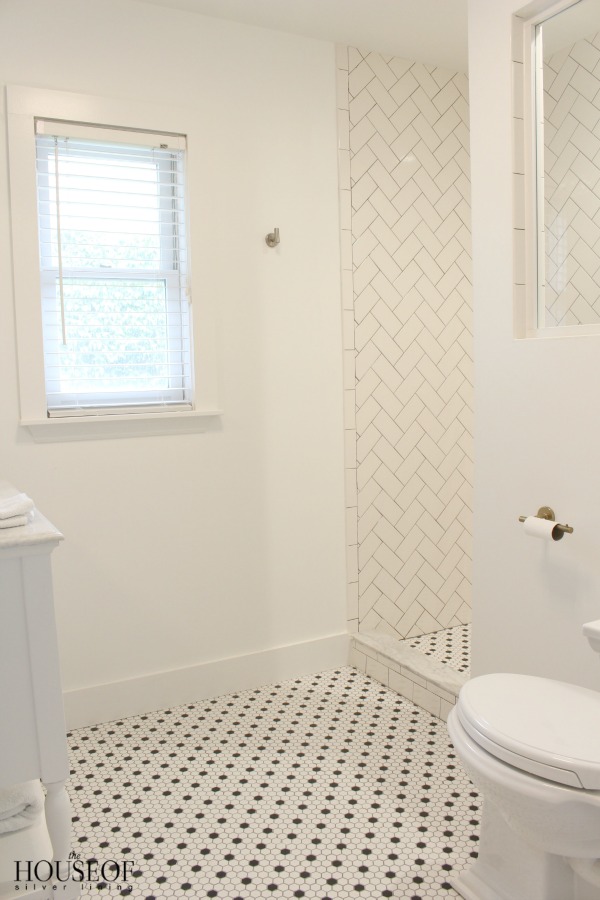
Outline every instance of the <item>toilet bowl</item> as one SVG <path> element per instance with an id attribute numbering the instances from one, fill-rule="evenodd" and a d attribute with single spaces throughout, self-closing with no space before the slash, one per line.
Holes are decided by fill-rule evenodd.
<path id="1" fill-rule="evenodd" d="M 459 759 L 484 799 L 478 857 L 472 866 L 451 882 L 465 900 L 600 900 L 600 693 L 571 684 L 530 676 L 510 674 L 492 674 L 471 679 L 462 689 L 457 704 L 448 717 L 448 731 Z"/>

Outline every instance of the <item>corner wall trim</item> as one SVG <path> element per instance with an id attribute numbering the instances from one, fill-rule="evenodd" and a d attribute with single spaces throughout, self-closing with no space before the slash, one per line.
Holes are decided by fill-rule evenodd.
<path id="1" fill-rule="evenodd" d="M 297 677 L 348 664 L 349 636 L 346 632 L 317 639 L 288 645 L 125 680 L 68 691 L 63 694 L 67 727 L 71 730 L 244 690 L 253 689 L 268 683 Z"/>

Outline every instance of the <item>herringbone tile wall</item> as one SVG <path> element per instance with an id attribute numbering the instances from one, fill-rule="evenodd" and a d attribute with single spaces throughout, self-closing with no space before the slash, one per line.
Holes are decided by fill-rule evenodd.
<path id="1" fill-rule="evenodd" d="M 595 324 L 600 322 L 600 33 L 574 43 L 544 62 L 544 173 L 546 252 L 546 325 L 568 325 Z"/>
<path id="2" fill-rule="evenodd" d="M 348 590 L 350 626 L 357 631 L 383 631 L 400 639 L 470 621 L 472 445 L 472 365 L 468 111 L 466 76 L 353 48 L 337 48 L 340 185 L 345 364 Z"/>

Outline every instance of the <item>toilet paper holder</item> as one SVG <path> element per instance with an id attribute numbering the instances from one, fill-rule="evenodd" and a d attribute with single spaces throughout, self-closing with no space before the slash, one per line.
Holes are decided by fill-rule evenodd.
<path id="1" fill-rule="evenodd" d="M 535 517 L 555 522 L 555 515 L 553 509 L 547 506 L 543 506 L 538 509 Z M 559 524 L 557 523 L 555 527 L 556 535 L 553 535 L 554 540 L 561 540 L 565 533 L 572 534 L 574 530 L 572 526 Z M 525 522 L 527 516 L 519 516 L 519 522 Z"/>

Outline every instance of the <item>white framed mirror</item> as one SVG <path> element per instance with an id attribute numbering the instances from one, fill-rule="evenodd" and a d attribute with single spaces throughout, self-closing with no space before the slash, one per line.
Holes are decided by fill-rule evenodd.
<path id="1" fill-rule="evenodd" d="M 535 215 L 537 288 L 535 319 L 537 336 L 552 336 L 600 333 L 600 0 L 578 0 L 578 2 L 556 4 L 532 22 L 533 46 L 532 50 L 535 175 Z"/>

